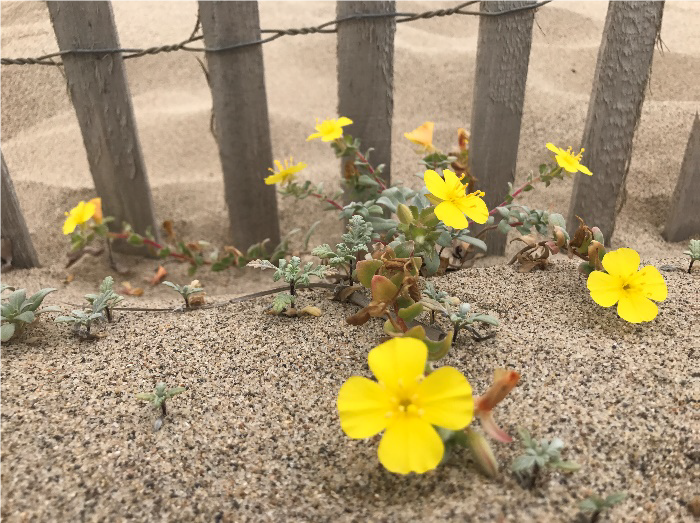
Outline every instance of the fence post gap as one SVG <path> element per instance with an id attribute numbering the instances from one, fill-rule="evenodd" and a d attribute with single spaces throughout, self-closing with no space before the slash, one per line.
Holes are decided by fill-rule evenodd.
<path id="1" fill-rule="evenodd" d="M 535 10 L 530 9 L 503 16 L 480 16 L 473 102 L 470 129 L 470 171 L 477 179 L 476 187 L 485 192 L 485 202 L 490 210 L 503 201 L 508 192 L 508 183 L 514 182 L 529 60 Z M 530 1 L 481 1 L 481 12 L 499 12 L 534 4 Z M 501 255 L 505 252 L 506 236 L 502 234 L 489 234 L 485 239 L 488 249 L 488 254 Z"/>
<path id="2" fill-rule="evenodd" d="M 276 246 L 280 240 L 280 234 L 275 187 L 265 185 L 264 179 L 273 163 L 265 84 L 262 46 L 257 45 L 224 51 L 206 53 L 213 107 L 215 132 L 220 154 L 232 238 L 236 247 L 244 251 L 251 245 L 267 238 Z M 206 48 L 218 48 L 261 39 L 257 1 L 199 1 L 199 12 Z"/>
<path id="3" fill-rule="evenodd" d="M 109 227 L 119 232 L 124 221 L 130 223 L 136 232 L 143 234 L 150 227 L 154 236 L 158 234 L 147 175 L 136 128 L 134 114 L 121 53 L 98 54 L 82 53 L 63 55 L 63 62 L 72 101 L 80 127 L 97 195 L 102 198 L 103 213 L 116 219 Z M 115 49 L 120 47 L 110 1 L 48 1 L 47 5 L 58 45 L 62 51 L 80 48 L 87 49 Z M 143 252 L 143 248 L 135 248 L 124 242 L 116 242 L 115 248 L 129 252 Z"/>
<path id="4" fill-rule="evenodd" d="M 670 212 L 662 236 L 668 241 L 681 241 L 700 235 L 700 115 L 696 113 L 685 152 L 680 173 L 670 204 Z"/>
<path id="5" fill-rule="evenodd" d="M 17 197 L 4 157 L 0 152 L 1 160 L 1 219 L 2 253 L 3 265 L 8 264 L 15 268 L 26 268 L 39 267 L 39 261 L 23 215 Z"/>
<path id="6" fill-rule="evenodd" d="M 599 51 L 593 85 L 581 147 L 585 149 L 581 162 L 591 170 L 592 176 L 577 174 L 575 178 L 567 224 L 568 230 L 573 231 L 579 226 L 576 216 L 580 216 L 589 226 L 599 226 L 608 244 L 611 240 L 617 214 L 624 203 L 625 195 L 624 185 L 631 161 L 633 138 L 640 116 L 650 74 L 655 44 L 661 27 L 664 1 L 614 2 L 608 3 L 608 10 L 601 44 Z"/>

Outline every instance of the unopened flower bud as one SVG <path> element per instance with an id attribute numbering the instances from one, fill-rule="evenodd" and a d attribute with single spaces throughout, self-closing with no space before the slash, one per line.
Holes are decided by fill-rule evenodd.
<path id="1" fill-rule="evenodd" d="M 397 210 L 397 215 L 401 223 L 407 225 L 413 223 L 413 216 L 411 211 L 409 207 L 405 204 L 399 203 Z"/>
<path id="2" fill-rule="evenodd" d="M 488 442 L 484 436 L 470 427 L 465 430 L 467 438 L 467 444 L 472 454 L 472 456 L 479 468 L 486 476 L 493 478 L 498 474 L 498 463 Z"/>

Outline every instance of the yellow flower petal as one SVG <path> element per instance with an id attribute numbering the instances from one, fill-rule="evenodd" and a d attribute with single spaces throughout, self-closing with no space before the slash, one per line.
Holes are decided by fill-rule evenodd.
<path id="1" fill-rule="evenodd" d="M 74 218 L 74 217 L 69 215 L 67 219 L 65 221 L 63 227 L 63 234 L 66 235 L 72 234 L 75 229 L 77 225 L 77 223 Z"/>
<path id="2" fill-rule="evenodd" d="M 381 344 L 369 352 L 368 363 L 371 370 L 378 381 L 390 391 L 395 391 L 399 389 L 409 389 L 415 387 L 424 374 L 425 364 L 427 360 L 427 346 L 421 341 L 414 338 L 395 338 Z"/>
<path id="3" fill-rule="evenodd" d="M 621 298 L 618 304 L 617 312 L 620 317 L 625 320 L 632 323 L 638 323 L 650 321 L 654 319 L 658 313 L 658 307 L 651 301 L 639 293 L 626 293 Z"/>
<path id="4" fill-rule="evenodd" d="M 346 117 L 340 117 L 337 121 L 337 125 L 339 125 L 341 127 L 353 124 L 353 121 L 350 119 Z"/>
<path id="5" fill-rule="evenodd" d="M 442 459 L 444 452 L 444 444 L 435 429 L 428 422 L 416 417 L 408 416 L 396 418 L 386 430 L 381 440 L 378 450 L 379 459 L 383 466 L 392 473 L 405 474 L 412 472 L 421 474 L 437 467 Z"/>
<path id="6" fill-rule="evenodd" d="M 457 201 L 456 203 L 459 210 L 466 214 L 468 218 L 479 224 L 487 223 L 489 216 L 489 212 L 485 202 L 480 197 L 473 193 L 471 193 L 464 198 Z"/>
<path id="7" fill-rule="evenodd" d="M 638 253 L 632 249 L 626 248 L 620 248 L 606 253 L 602 261 L 603 267 L 609 274 L 627 279 L 632 275 L 637 272 L 640 262 L 640 258 Z"/>
<path id="8" fill-rule="evenodd" d="M 629 279 L 629 285 L 640 288 L 643 295 L 647 298 L 657 301 L 663 301 L 667 298 L 668 292 L 667 286 L 664 279 L 659 270 L 652 266 L 645 266 Z"/>
<path id="9" fill-rule="evenodd" d="M 388 420 L 387 413 L 391 411 L 392 406 L 385 389 L 375 382 L 364 377 L 352 376 L 344 383 L 339 392 L 337 402 L 337 406 L 343 431 L 351 438 L 361 439 L 373 436 L 386 428 Z"/>
<path id="10" fill-rule="evenodd" d="M 424 179 L 427 189 L 435 196 L 443 200 L 447 199 L 447 188 L 445 180 L 434 170 L 426 170 L 424 174 Z"/>
<path id="11" fill-rule="evenodd" d="M 474 406 L 471 387 L 464 375 L 453 367 L 441 367 L 428 375 L 421 383 L 416 390 L 423 413 L 423 419 L 433 425 L 453 430 L 459 430 L 465 428 L 472 420 Z"/>
<path id="12" fill-rule="evenodd" d="M 551 143 L 547 143 L 546 146 L 547 150 L 548 149 L 557 155 L 562 153 L 563 152 L 562 150 Z"/>
<path id="13" fill-rule="evenodd" d="M 603 307 L 609 307 L 617 303 L 622 295 L 622 290 L 619 278 L 605 273 L 601 271 L 594 271 L 589 274 L 587 281 L 587 287 L 590 292 L 591 298 L 599 305 Z"/>
<path id="14" fill-rule="evenodd" d="M 426 152 L 435 150 L 432 141 L 433 138 L 434 122 L 424 122 L 421 126 L 408 133 L 404 133 L 404 136 L 413 143 L 422 146 Z"/>
<path id="15" fill-rule="evenodd" d="M 579 171 L 587 175 L 592 176 L 593 173 L 585 166 L 581 164 L 579 164 L 578 167 Z"/>
<path id="16" fill-rule="evenodd" d="M 277 173 L 266 177 L 264 181 L 266 185 L 273 185 L 279 183 L 281 183 L 284 179 L 284 178 L 281 174 Z"/>
<path id="17" fill-rule="evenodd" d="M 317 132 L 312 134 L 308 137 L 307 137 L 306 141 L 308 141 L 319 138 L 321 137 L 321 133 Z"/>
<path id="18" fill-rule="evenodd" d="M 101 204 L 101 198 L 97 197 L 90 200 L 88 203 L 94 205 L 95 209 L 94 213 L 92 217 L 97 224 L 101 224 L 103 219 L 102 209 Z"/>
<path id="19" fill-rule="evenodd" d="M 443 169 L 443 174 L 446 186 L 454 193 L 460 193 L 464 194 L 466 188 L 465 187 L 460 180 L 453 171 L 447 169 Z"/>
<path id="20" fill-rule="evenodd" d="M 454 204 L 448 201 L 444 201 L 435 207 L 435 213 L 438 219 L 442 221 L 446 225 L 458 229 L 465 229 L 468 225 L 468 221 L 460 209 Z"/>

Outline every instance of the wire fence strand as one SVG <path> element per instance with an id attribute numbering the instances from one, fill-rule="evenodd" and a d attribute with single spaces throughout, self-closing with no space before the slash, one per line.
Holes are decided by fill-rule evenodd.
<path id="1" fill-rule="evenodd" d="M 257 40 L 218 47 L 201 47 L 189 45 L 203 40 L 203 35 L 199 34 L 200 25 L 198 20 L 190 37 L 178 43 L 144 48 L 86 49 L 73 49 L 65 50 L 30 58 L 0 58 L 0 65 L 37 65 L 60 66 L 64 63 L 53 59 L 70 55 L 99 55 L 120 54 L 124 59 L 128 59 L 151 55 L 181 51 L 200 53 L 224 52 L 267 43 L 284 36 L 337 33 L 339 24 L 351 21 L 382 18 L 396 18 L 396 23 L 401 23 L 455 15 L 494 17 L 509 15 L 528 10 L 536 9 L 551 2 L 553 0 L 544 0 L 535 3 L 497 12 L 470 11 L 464 9 L 480 2 L 474 1 L 464 2 L 452 8 L 427 11 L 420 13 L 407 13 L 403 12 L 358 14 L 340 18 L 311 27 L 307 27 L 287 29 L 262 29 L 260 34 L 268 34 L 272 35 Z"/>

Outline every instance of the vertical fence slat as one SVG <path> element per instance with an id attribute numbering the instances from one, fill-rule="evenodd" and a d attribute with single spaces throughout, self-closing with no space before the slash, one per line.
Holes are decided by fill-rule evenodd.
<path id="1" fill-rule="evenodd" d="M 206 53 L 212 95 L 216 134 L 219 148 L 232 236 L 236 247 L 243 249 L 266 238 L 277 244 L 280 238 L 275 187 L 264 185 L 264 177 L 273 163 L 266 94 L 262 46 L 252 46 L 228 51 Z M 257 2 L 230 1 L 200 1 L 199 10 L 205 43 L 208 48 L 217 48 L 260 39 L 261 35 Z"/>
<path id="2" fill-rule="evenodd" d="M 679 177 L 671 200 L 670 211 L 663 234 L 664 238 L 669 241 L 680 241 L 700 235 L 700 115 L 696 113 L 683 160 Z"/>
<path id="3" fill-rule="evenodd" d="M 568 230 L 574 230 L 579 225 L 576 216 L 580 216 L 587 224 L 598 226 L 609 243 L 613 233 L 619 204 L 624 194 L 624 186 L 631 159 L 633 138 L 640 117 L 651 68 L 655 43 L 661 26 L 664 2 L 653 1 L 620 2 L 610 1 L 603 36 L 599 52 L 582 144 L 585 149 L 582 162 L 593 172 L 593 176 L 577 175 L 574 183 L 568 220 Z"/>
<path id="4" fill-rule="evenodd" d="M 383 178 L 388 185 L 390 178 L 391 154 L 391 136 L 393 109 L 393 84 L 394 40 L 396 22 L 394 17 L 382 17 L 374 19 L 354 20 L 343 22 L 338 26 L 337 45 L 338 73 L 338 115 L 350 118 L 354 122 L 348 133 L 361 139 L 364 148 L 374 147 L 370 160 L 373 165 L 385 164 Z M 357 14 L 395 13 L 395 1 L 337 1 L 337 17 L 341 18 Z"/>
<path id="5" fill-rule="evenodd" d="M 514 181 L 532 37 L 534 10 L 526 10 L 516 13 L 502 16 L 480 17 L 474 93 L 470 129 L 470 171 L 477 179 L 477 187 L 485 192 L 485 201 L 490 209 L 502 202 L 508 192 L 508 183 Z M 481 1 L 481 12 L 497 12 L 535 3 L 519 1 Z M 501 234 L 492 234 L 485 237 L 489 254 L 504 254 L 506 237 Z"/>
<path id="6" fill-rule="evenodd" d="M 70 54 L 63 57 L 64 68 L 72 101 L 79 123 L 96 191 L 102 200 L 104 213 L 115 217 L 114 227 L 120 229 L 123 220 L 129 222 L 137 232 L 144 233 L 150 225 L 153 234 L 157 234 L 149 184 L 138 138 L 133 110 L 122 57 L 115 53 L 106 55 L 84 54 Z M 107 49 L 120 47 L 110 1 L 48 1 L 48 8 L 59 48 L 63 50 L 80 48 Z"/>
<path id="7" fill-rule="evenodd" d="M 3 155 L 1 161 L 1 212 L 1 233 L 4 240 L 9 240 L 11 253 L 11 265 L 16 268 L 30 268 L 39 266 L 38 256 L 35 250 L 24 218 Z M 2 256 L 5 261 L 10 257 L 8 253 L 3 252 Z M 3 240 L 3 251 L 6 246 Z"/>

